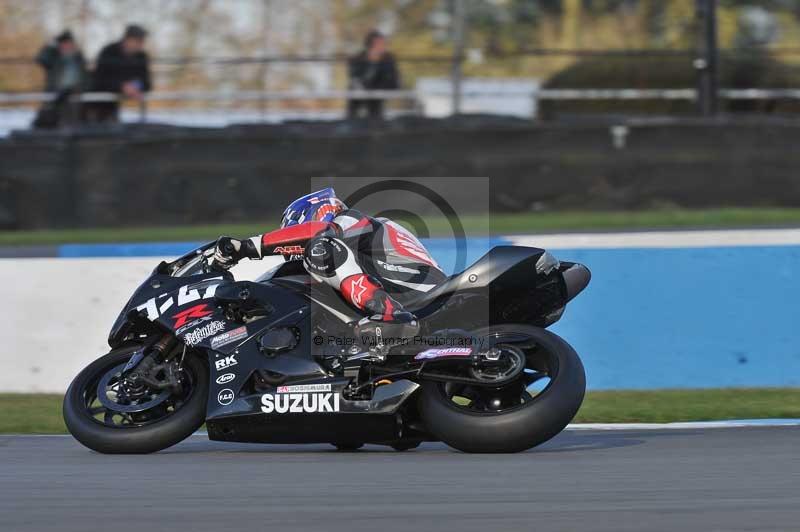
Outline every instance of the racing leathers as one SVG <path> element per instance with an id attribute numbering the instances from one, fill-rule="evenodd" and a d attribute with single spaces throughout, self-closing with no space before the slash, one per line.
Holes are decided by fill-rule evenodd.
<path id="1" fill-rule="evenodd" d="M 216 262 L 225 267 L 231 266 L 242 257 L 257 259 L 270 255 L 282 255 L 289 259 L 302 256 L 304 268 L 316 280 L 326 283 L 341 293 L 345 300 L 368 317 L 359 324 L 360 332 L 371 331 L 377 324 L 406 323 L 416 325 L 415 318 L 402 304 L 422 292 L 427 292 L 445 280 L 446 276 L 419 240 L 403 226 L 385 218 L 372 218 L 352 209 L 341 212 L 331 223 L 311 221 L 287 227 L 242 241 L 224 237 L 220 238 L 214 258 Z"/>

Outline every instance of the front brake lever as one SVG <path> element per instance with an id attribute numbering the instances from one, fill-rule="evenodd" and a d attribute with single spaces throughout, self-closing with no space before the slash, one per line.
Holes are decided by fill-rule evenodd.
<path id="1" fill-rule="evenodd" d="M 208 249 L 203 252 L 203 266 L 202 264 L 203 273 L 220 273 L 226 270 L 217 264 L 215 260 L 214 261 L 215 248 L 213 247 Z"/>

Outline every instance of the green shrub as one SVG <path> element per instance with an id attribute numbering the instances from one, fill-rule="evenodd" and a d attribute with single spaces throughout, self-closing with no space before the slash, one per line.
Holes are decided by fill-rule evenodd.
<path id="1" fill-rule="evenodd" d="M 592 57 L 580 60 L 557 73 L 543 85 L 549 89 L 678 89 L 695 88 L 697 84 L 697 72 L 693 66 L 693 59 L 688 56 L 633 56 L 617 57 Z M 719 63 L 719 88 L 800 88 L 800 69 L 778 61 L 765 53 L 754 52 L 749 54 L 723 55 Z M 685 100 L 596 100 L 583 101 L 573 100 L 561 101 L 545 100 L 540 103 L 540 114 L 546 118 L 555 116 L 560 113 L 612 113 L 690 114 L 696 113 L 696 103 Z M 721 103 L 721 110 L 733 112 L 761 111 L 800 112 L 800 104 L 792 101 L 725 101 Z"/>

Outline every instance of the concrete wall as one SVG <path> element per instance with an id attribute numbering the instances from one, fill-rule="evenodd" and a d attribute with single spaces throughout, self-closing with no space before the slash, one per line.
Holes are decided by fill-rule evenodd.
<path id="1" fill-rule="evenodd" d="M 0 392 L 64 392 L 76 374 L 89 363 L 109 350 L 106 339 L 111 326 L 132 293 L 162 259 L 153 257 L 129 258 L 90 258 L 58 259 L 52 258 L 0 259 L 0 278 L 7 280 L 0 291 L 4 305 L 3 318 L 0 322 L 0 337 L 6 338 L 0 350 Z M 244 262 L 233 271 L 237 278 L 252 279 L 260 275 L 268 264 Z"/>
<path id="2" fill-rule="evenodd" d="M 521 245 L 535 245 L 556 251 L 557 257 L 584 262 L 593 270 L 593 280 L 586 292 L 576 299 L 553 330 L 571 342 L 584 360 L 590 389 L 750 386 L 800 386 L 800 338 L 797 319 L 800 314 L 800 230 L 766 230 L 762 231 L 712 231 L 681 233 L 638 233 L 626 235 L 556 235 L 508 237 L 505 241 Z M 0 391 L 64 391 L 72 378 L 83 366 L 106 351 L 105 339 L 113 320 L 136 286 L 147 276 L 161 257 L 106 258 L 0 259 L 4 311 L 0 326 L 0 337 L 4 339 L 0 353 Z M 237 277 L 253 279 L 269 265 L 260 262 L 243 262 L 234 272 Z M 453 268 L 452 247 L 436 242 L 429 246 L 435 257 L 447 268 Z M 470 262 L 493 244 L 484 239 L 474 241 L 468 251 Z"/>

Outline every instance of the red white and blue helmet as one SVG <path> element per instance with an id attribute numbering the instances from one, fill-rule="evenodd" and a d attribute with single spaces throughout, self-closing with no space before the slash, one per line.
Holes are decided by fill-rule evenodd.
<path id="1" fill-rule="evenodd" d="M 337 198 L 334 189 L 329 187 L 302 197 L 296 200 L 289 205 L 284 212 L 281 222 L 281 228 L 313 221 L 331 222 L 336 216 L 347 208 L 345 204 Z"/>

